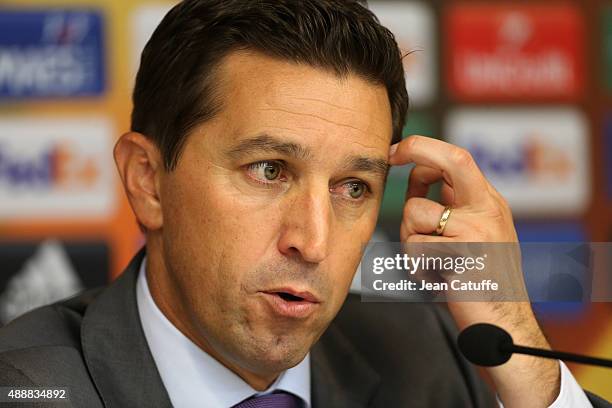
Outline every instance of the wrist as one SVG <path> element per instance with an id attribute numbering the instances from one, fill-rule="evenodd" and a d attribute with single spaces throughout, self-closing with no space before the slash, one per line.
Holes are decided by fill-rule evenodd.
<path id="1" fill-rule="evenodd" d="M 561 378 L 560 366 L 558 360 L 554 360 L 515 354 L 509 361 L 501 366 L 488 368 L 487 370 L 492 379 L 500 399 L 503 403 L 505 408 L 522 407 L 544 408 L 550 406 L 556 399 L 560 392 Z"/>

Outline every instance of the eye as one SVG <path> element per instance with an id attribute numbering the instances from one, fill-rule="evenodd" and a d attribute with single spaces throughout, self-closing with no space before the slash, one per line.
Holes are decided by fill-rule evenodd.
<path id="1" fill-rule="evenodd" d="M 364 184 L 356 182 L 352 182 L 347 184 L 349 195 L 354 199 L 359 199 L 365 192 L 366 188 Z"/>
<path id="2" fill-rule="evenodd" d="M 340 186 L 341 191 L 339 192 L 343 195 L 347 195 L 347 198 L 353 200 L 358 200 L 362 199 L 364 195 L 368 192 L 368 187 L 365 183 L 358 181 L 351 181 L 345 183 Z"/>
<path id="3" fill-rule="evenodd" d="M 247 170 L 250 176 L 256 180 L 263 183 L 273 182 L 281 179 L 281 175 L 283 170 L 283 166 L 281 163 L 272 161 L 263 161 L 248 165 Z"/>

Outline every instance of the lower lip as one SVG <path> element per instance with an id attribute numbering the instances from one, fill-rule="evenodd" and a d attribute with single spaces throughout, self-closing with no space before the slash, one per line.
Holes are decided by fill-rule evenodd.
<path id="1" fill-rule="evenodd" d="M 285 300 L 276 294 L 262 292 L 263 296 L 276 314 L 284 317 L 297 318 L 305 318 L 312 314 L 318 306 L 320 304 L 303 300 L 299 301 L 289 301 Z"/>

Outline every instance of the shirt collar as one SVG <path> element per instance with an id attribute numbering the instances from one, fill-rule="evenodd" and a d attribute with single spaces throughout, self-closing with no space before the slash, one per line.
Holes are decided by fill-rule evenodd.
<path id="1" fill-rule="evenodd" d="M 278 390 L 288 391 L 300 397 L 305 403 L 306 408 L 311 407 L 310 388 L 310 353 L 299 364 L 283 372 L 267 390 L 259 393 L 239 377 L 197 346 L 174 326 L 157 307 L 149 291 L 146 276 L 146 257 L 142 262 L 137 282 L 136 294 L 138 310 L 145 337 L 162 380 L 173 405 L 179 407 L 202 406 L 228 408 L 253 395 L 262 395 Z"/>

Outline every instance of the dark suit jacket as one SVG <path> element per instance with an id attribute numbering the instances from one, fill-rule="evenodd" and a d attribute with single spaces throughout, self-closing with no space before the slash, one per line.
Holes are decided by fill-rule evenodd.
<path id="1" fill-rule="evenodd" d="M 314 407 L 495 407 L 491 393 L 472 368 L 459 354 L 455 346 L 455 330 L 449 317 L 439 306 L 427 304 L 372 303 L 362 304 L 358 297 L 350 294 L 340 313 L 320 340 L 311 350 L 312 401 Z M 71 405 L 78 407 L 167 407 L 171 404 L 147 345 L 139 319 L 135 295 L 135 286 L 138 270 L 145 251 L 141 251 L 119 278 L 106 288 L 88 291 L 67 300 L 37 309 L 15 320 L 0 330 L 0 386 L 40 387 L 45 386 L 69 387 Z"/>

